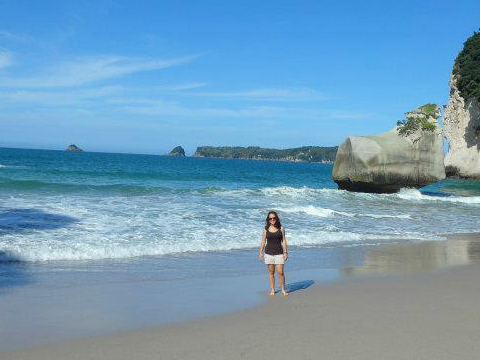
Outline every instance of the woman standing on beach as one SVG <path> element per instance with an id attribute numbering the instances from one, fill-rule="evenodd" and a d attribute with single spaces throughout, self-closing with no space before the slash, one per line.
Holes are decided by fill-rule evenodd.
<path id="1" fill-rule="evenodd" d="M 284 296 L 289 295 L 285 290 L 284 264 L 288 257 L 287 240 L 285 236 L 285 231 L 276 212 L 274 211 L 270 211 L 267 216 L 265 227 L 262 234 L 262 238 L 258 258 L 261 260 L 263 256 L 265 263 L 268 267 L 269 272 L 270 292 L 271 296 L 275 295 L 275 269 L 276 267 L 279 279 L 281 287 L 281 291 Z"/>

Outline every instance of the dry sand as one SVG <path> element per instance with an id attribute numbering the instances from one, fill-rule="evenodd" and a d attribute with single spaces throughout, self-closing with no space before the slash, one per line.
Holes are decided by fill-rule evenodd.
<path id="1" fill-rule="evenodd" d="M 480 264 L 474 264 L 447 268 L 426 272 L 416 272 L 397 276 L 363 277 L 330 284 L 316 285 L 294 292 L 286 298 L 278 294 L 259 307 L 227 315 L 192 321 L 178 325 L 146 329 L 138 331 L 78 340 L 13 352 L 0 352 L 0 359 L 33 359 L 37 360 L 76 359 L 116 360 L 127 359 L 209 359 L 344 359 L 367 360 L 414 359 L 480 360 Z M 472 236 L 468 242 L 476 241 L 479 236 Z"/>

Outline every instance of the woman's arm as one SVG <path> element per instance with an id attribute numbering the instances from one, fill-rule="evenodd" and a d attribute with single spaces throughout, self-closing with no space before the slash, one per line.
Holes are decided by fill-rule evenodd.
<path id="1" fill-rule="evenodd" d="M 288 256 L 288 248 L 287 239 L 285 235 L 285 231 L 283 226 L 281 227 L 282 239 L 282 245 L 284 253 L 284 259 L 287 260 Z"/>
<path id="2" fill-rule="evenodd" d="M 260 247 L 258 257 L 260 259 L 262 259 L 265 246 L 266 240 L 266 230 L 264 229 L 262 233 L 262 238 Z"/>

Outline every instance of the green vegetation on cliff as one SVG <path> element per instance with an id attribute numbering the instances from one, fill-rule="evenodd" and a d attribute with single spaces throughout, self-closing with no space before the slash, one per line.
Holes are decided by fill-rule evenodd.
<path id="1" fill-rule="evenodd" d="M 334 161 L 338 147 L 329 147 L 307 146 L 298 148 L 286 149 L 273 149 L 250 146 L 252 147 L 221 147 L 203 146 L 198 148 L 193 156 L 202 157 L 225 158 L 258 159 L 265 160 L 299 161 L 317 162 L 324 161 Z"/>
<path id="2" fill-rule="evenodd" d="M 459 91 L 465 102 L 472 99 L 475 99 L 480 102 L 480 32 L 475 32 L 472 36 L 465 41 L 464 46 L 455 61 L 453 73 L 457 78 L 457 86 Z"/>
<path id="3" fill-rule="evenodd" d="M 428 103 L 412 111 L 406 113 L 406 119 L 397 122 L 397 130 L 400 135 L 404 136 L 408 136 L 416 131 L 420 128 L 425 131 L 434 131 L 436 127 L 436 123 L 431 121 L 434 119 L 435 121 L 441 115 L 441 111 L 437 105 L 432 103 Z"/>

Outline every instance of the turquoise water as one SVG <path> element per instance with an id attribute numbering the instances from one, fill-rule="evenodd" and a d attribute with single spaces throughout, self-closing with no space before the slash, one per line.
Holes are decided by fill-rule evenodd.
<path id="1" fill-rule="evenodd" d="M 345 246 L 441 238 L 444 233 L 477 231 L 480 220 L 480 186 L 474 181 L 447 180 L 420 190 L 404 189 L 397 194 L 361 194 L 337 190 L 331 179 L 332 164 L 302 163 L 225 159 L 181 158 L 147 155 L 88 153 L 0 148 L 0 259 L 31 261 L 121 259 L 156 255 L 251 249 L 257 247 L 267 211 L 273 209 L 278 211 L 291 245 L 300 247 Z"/>

